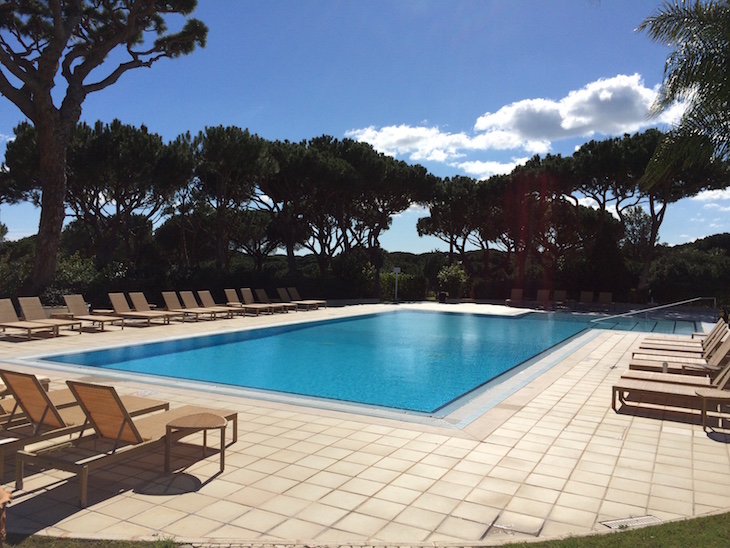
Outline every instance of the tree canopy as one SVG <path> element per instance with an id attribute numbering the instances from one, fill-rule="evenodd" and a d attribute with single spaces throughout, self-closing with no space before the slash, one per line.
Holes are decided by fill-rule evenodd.
<path id="1" fill-rule="evenodd" d="M 673 48 L 666 61 L 663 80 L 655 106 L 656 113 L 666 110 L 677 102 L 685 102 L 686 109 L 677 127 L 668 133 L 656 153 L 647 173 L 645 183 L 650 186 L 660 183 L 680 158 L 684 169 L 703 165 L 712 159 L 726 161 L 730 158 L 730 82 L 727 77 L 730 66 L 730 2 L 719 0 L 686 2 L 675 0 L 663 4 L 657 11 L 642 22 L 638 29 L 646 32 L 652 40 Z"/>
<path id="2" fill-rule="evenodd" d="M 207 27 L 197 19 L 188 19 L 179 32 L 167 32 L 166 16 L 171 14 L 188 15 L 197 7 L 197 0 L 179 0 L 175 2 L 143 0 L 109 0 L 101 3 L 89 0 L 6 0 L 0 7 L 0 93 L 19 108 L 37 130 L 38 165 L 41 211 L 33 278 L 36 290 L 53 281 L 57 262 L 57 254 L 64 217 L 64 201 L 66 197 L 66 166 L 68 145 L 81 113 L 82 104 L 88 94 L 102 90 L 113 84 L 127 71 L 141 67 L 149 67 L 162 58 L 174 58 L 191 53 L 198 46 L 205 46 Z M 109 54 L 117 48 L 126 52 L 128 59 L 116 65 L 107 62 Z M 66 89 L 57 89 L 61 81 Z M 154 36 L 151 42 L 146 38 L 150 34 Z"/>

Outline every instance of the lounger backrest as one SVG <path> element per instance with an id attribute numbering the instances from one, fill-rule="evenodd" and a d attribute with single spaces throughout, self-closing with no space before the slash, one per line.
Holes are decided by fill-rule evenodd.
<path id="1" fill-rule="evenodd" d="M 162 294 L 165 304 L 166 308 L 169 310 L 180 310 L 183 308 L 178 298 L 176 293 L 173 291 L 163 291 Z"/>
<path id="2" fill-rule="evenodd" d="M 522 300 L 523 296 L 523 289 L 513 288 L 510 295 L 510 300 L 517 301 L 518 301 Z"/>
<path id="3" fill-rule="evenodd" d="M 299 300 L 303 300 L 295 287 L 288 287 L 287 290 L 292 300 L 296 301 Z"/>
<path id="4" fill-rule="evenodd" d="M 203 307 L 213 307 L 217 306 L 214 300 L 210 291 L 208 290 L 198 290 L 198 296 Z"/>
<path id="5" fill-rule="evenodd" d="M 136 311 L 143 312 L 150 312 L 151 309 L 146 299 L 143 292 L 130 292 L 129 296 Z"/>
<path id="6" fill-rule="evenodd" d="M 581 291 L 580 293 L 580 297 L 579 302 L 582 303 L 592 303 L 594 294 L 592 291 Z"/>
<path id="7" fill-rule="evenodd" d="M 50 399 L 47 393 L 35 375 L 5 370 L 0 370 L 0 376 L 5 384 L 11 391 L 18 405 L 33 424 L 37 426 L 44 425 L 54 427 L 61 427 L 66 426 L 57 409 Z"/>
<path id="8" fill-rule="evenodd" d="M 555 290 L 553 295 L 553 299 L 556 301 L 561 302 L 565 301 L 567 297 L 567 291 L 565 290 Z"/>
<path id="9" fill-rule="evenodd" d="M 241 294 L 245 304 L 252 305 L 250 304 L 255 304 L 255 300 L 252 292 L 250 288 L 241 288 Z"/>
<path id="10" fill-rule="evenodd" d="M 226 289 L 224 290 L 227 302 L 232 303 L 240 303 L 240 300 L 235 289 Z"/>
<path id="11" fill-rule="evenodd" d="M 0 299 L 0 322 L 5 323 L 11 322 L 15 322 L 19 321 L 16 311 L 12 302 L 9 298 Z"/>
<path id="12" fill-rule="evenodd" d="M 31 321 L 44 320 L 49 319 L 46 314 L 38 297 L 19 297 L 18 301 L 25 320 Z"/>
<path id="13" fill-rule="evenodd" d="M 277 292 L 281 301 L 284 302 L 291 302 L 291 299 L 286 289 L 281 287 L 277 287 Z"/>
<path id="14" fill-rule="evenodd" d="M 541 303 L 544 303 L 549 301 L 550 295 L 550 290 L 548 289 L 539 289 L 537 292 L 537 301 Z"/>
<path id="15" fill-rule="evenodd" d="M 728 333 L 727 324 L 721 320 L 723 324 L 717 328 L 717 326 L 711 330 L 707 337 L 702 340 L 702 346 L 704 351 L 709 355 L 716 351 L 725 336 Z"/>
<path id="16" fill-rule="evenodd" d="M 113 308 L 116 313 L 127 313 L 132 311 L 126 298 L 123 293 L 109 293 L 108 295 Z"/>
<path id="17" fill-rule="evenodd" d="M 708 364 L 714 366 L 720 366 L 727 359 L 730 352 L 730 336 L 723 341 L 723 342 L 707 361 Z"/>
<path id="18" fill-rule="evenodd" d="M 192 291 L 180 291 L 180 296 L 183 302 L 184 307 L 193 309 L 194 308 L 199 308 L 200 306 L 197 301 Z"/>
<path id="19" fill-rule="evenodd" d="M 268 296 L 266 292 L 263 288 L 259 289 L 255 289 L 256 298 L 262 303 L 269 304 L 270 304 L 270 301 Z"/>
<path id="20" fill-rule="evenodd" d="M 75 294 L 73 295 L 64 295 L 64 300 L 68 309 L 71 314 L 75 316 L 79 316 L 88 315 L 89 312 L 83 296 L 79 294 Z"/>
<path id="21" fill-rule="evenodd" d="M 724 366 L 713 380 L 711 384 L 713 387 L 718 389 L 723 390 L 728 388 L 728 383 L 730 380 L 730 363 Z"/>
<path id="22" fill-rule="evenodd" d="M 118 395 L 114 387 L 67 380 L 68 385 L 96 432 L 101 437 L 116 441 L 124 441 L 135 444 L 145 441 L 140 434 L 127 410 Z"/>
<path id="23" fill-rule="evenodd" d="M 599 292 L 598 300 L 599 304 L 611 304 L 612 302 L 612 292 Z"/>

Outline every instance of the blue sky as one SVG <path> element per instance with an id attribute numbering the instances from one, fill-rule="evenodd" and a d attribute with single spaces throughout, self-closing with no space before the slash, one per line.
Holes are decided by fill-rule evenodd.
<path id="1" fill-rule="evenodd" d="M 467 175 L 479 178 L 506 172 L 534 154 L 570 154 L 584 142 L 658 127 L 665 130 L 678 115 L 679 109 L 654 119 L 647 118 L 669 51 L 634 30 L 642 20 L 658 8 L 660 1 L 538 0 L 421 1 L 371 0 L 366 2 L 293 0 L 280 1 L 203 0 L 193 15 L 210 27 L 207 47 L 179 60 L 162 60 L 151 68 L 127 72 L 114 86 L 89 96 L 83 106 L 83 121 L 121 119 L 125 124 L 145 125 L 168 141 L 187 130 L 195 134 L 206 126 L 237 125 L 270 140 L 300 141 L 324 134 L 366 140 L 378 149 L 410 163 L 420 163 L 439 176 Z M 730 206 L 730 192 L 717 191 L 669 205 L 659 240 L 674 245 L 730 229 L 726 213 Z M 422 252 L 446 248 L 438 239 L 417 237 L 415 224 L 427 212 L 414 208 L 398 216 L 380 242 L 388 251 Z M 38 212 L 34 207 L 1 205 L 0 220 L 8 226 L 11 240 L 37 232 Z M 0 96 L 0 155 L 15 125 L 24 119 L 15 106 Z M 169 27 L 181 26 L 182 18 L 172 19 Z"/>

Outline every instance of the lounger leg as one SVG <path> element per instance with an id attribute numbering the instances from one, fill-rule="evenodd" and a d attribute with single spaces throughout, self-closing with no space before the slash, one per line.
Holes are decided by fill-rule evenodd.
<path id="1" fill-rule="evenodd" d="M 220 432 L 220 471 L 223 472 L 225 467 L 225 431 L 226 427 L 225 425 L 221 427 Z"/>
<path id="2" fill-rule="evenodd" d="M 88 469 L 85 465 L 78 474 L 79 478 L 80 490 L 80 504 L 81 508 L 85 508 L 87 506 L 88 476 Z"/>
<path id="3" fill-rule="evenodd" d="M 17 456 L 16 457 L 16 471 L 15 486 L 15 490 L 22 490 L 23 488 L 24 465 L 24 461 Z"/>
<path id="4" fill-rule="evenodd" d="M 166 474 L 170 472 L 170 464 L 171 456 L 170 458 L 171 448 L 171 430 L 168 426 L 165 439 L 165 457 L 164 470 Z"/>

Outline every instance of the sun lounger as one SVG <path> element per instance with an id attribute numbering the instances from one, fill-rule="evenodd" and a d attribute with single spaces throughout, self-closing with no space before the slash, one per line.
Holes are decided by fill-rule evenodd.
<path id="1" fill-rule="evenodd" d="M 288 287 L 287 290 L 290 296 L 292 301 L 296 302 L 299 301 L 304 301 L 317 303 L 318 306 L 323 306 L 327 309 L 327 301 L 323 299 L 302 299 L 296 287 Z"/>
<path id="2" fill-rule="evenodd" d="M 33 333 L 40 332 L 50 332 L 52 336 L 57 336 L 59 329 L 57 325 L 43 322 L 31 321 L 23 321 L 18 319 L 13 303 L 9 298 L 0 299 L 0 327 L 4 332 L 7 328 L 23 330 L 25 331 L 28 339 L 31 339 Z"/>
<path id="3" fill-rule="evenodd" d="M 216 319 L 216 311 L 199 307 L 193 308 L 187 308 L 182 305 L 177 295 L 174 291 L 163 291 L 162 294 L 167 310 L 182 313 L 187 317 L 191 317 L 197 322 L 201 316 L 206 317 L 211 320 Z"/>
<path id="4" fill-rule="evenodd" d="M 147 326 L 150 326 L 152 321 L 155 320 L 161 321 L 166 324 L 169 324 L 170 317 L 166 315 L 162 315 L 155 313 L 149 312 L 133 311 L 129 306 L 126 296 L 122 293 L 109 293 L 108 295 L 114 311 L 115 315 L 122 317 L 128 320 L 141 320 L 146 322 Z"/>
<path id="5" fill-rule="evenodd" d="M 730 396 L 730 391 L 726 390 L 730 377 L 730 368 L 726 368 L 723 372 L 714 379 L 709 387 L 700 387 L 692 385 L 633 379 L 620 379 L 612 388 L 612 408 L 618 412 L 617 404 L 621 402 L 622 408 L 627 408 L 656 407 L 654 406 L 677 408 L 685 412 L 703 411 L 703 398 L 711 400 L 713 395 L 717 395 L 717 399 L 727 400 Z M 701 398 L 698 394 L 698 389 L 707 394 Z"/>
<path id="6" fill-rule="evenodd" d="M 69 311 L 73 319 L 91 322 L 93 327 L 98 325 L 102 332 L 105 328 L 105 324 L 120 324 L 121 328 L 124 329 L 124 318 L 115 316 L 97 315 L 89 314 L 86 304 L 82 295 L 77 294 L 73 295 L 64 295 L 64 300 Z"/>
<path id="7" fill-rule="evenodd" d="M 598 305 L 604 309 L 609 310 L 614 307 L 613 297 L 612 292 L 599 292 L 598 297 Z"/>
<path id="8" fill-rule="evenodd" d="M 593 305 L 594 297 L 594 291 L 581 291 L 579 297 L 578 306 L 582 309 L 589 309 Z"/>
<path id="9" fill-rule="evenodd" d="M 709 376 L 705 375 L 678 374 L 676 373 L 663 373 L 651 371 L 635 370 L 628 370 L 621 375 L 621 379 L 632 379 L 636 380 L 693 386 L 703 387 L 707 387 L 711 386 L 711 380 Z"/>
<path id="10" fill-rule="evenodd" d="M 258 307 L 263 310 L 265 309 L 268 313 L 272 313 L 278 311 L 284 312 L 285 310 L 283 305 L 271 303 L 255 302 L 252 290 L 249 288 L 241 288 L 241 293 L 244 303 L 248 306 L 254 306 Z"/>
<path id="11" fill-rule="evenodd" d="M 510 298 L 505 300 L 505 304 L 509 306 L 519 306 L 522 304 L 524 295 L 524 290 L 519 288 L 511 288 Z"/>
<path id="12" fill-rule="evenodd" d="M 227 301 L 226 305 L 240 307 L 247 312 L 251 312 L 257 315 L 262 311 L 271 312 L 270 306 L 260 303 L 247 304 L 240 301 L 237 293 L 235 289 L 224 289 Z"/>
<path id="13" fill-rule="evenodd" d="M 269 298 L 264 288 L 254 289 L 257 300 L 258 299 L 261 303 L 272 305 L 276 307 L 282 307 L 278 309 L 287 312 L 290 310 L 298 311 L 298 305 L 291 303 L 273 303 Z"/>
<path id="14" fill-rule="evenodd" d="M 713 381 L 721 375 L 726 375 L 730 369 L 730 364 L 728 364 L 715 371 L 691 369 L 693 370 L 686 370 L 679 374 L 669 372 L 665 373 L 661 372 L 629 369 L 622 374 L 621 379 L 633 379 L 637 380 L 677 384 L 706 387 L 711 386 Z"/>
<path id="15" fill-rule="evenodd" d="M 307 311 L 311 309 L 318 310 L 319 305 L 316 301 L 300 300 L 293 301 L 286 288 L 280 287 L 277 290 L 281 303 L 294 304 L 300 309 L 303 309 Z"/>
<path id="16" fill-rule="evenodd" d="M 639 345 L 640 350 L 656 350 L 660 351 L 665 350 L 672 350 L 681 352 L 702 353 L 704 357 L 708 357 L 717 350 L 726 336 L 728 336 L 728 328 L 726 323 L 721 319 L 706 336 L 708 337 L 696 338 L 664 338 L 646 337 Z"/>
<path id="17" fill-rule="evenodd" d="M 113 387 L 72 381 L 66 382 L 78 401 L 94 434 L 77 438 L 71 443 L 60 444 L 34 451 L 18 451 L 16 455 L 16 489 L 23 489 L 24 467 L 30 465 L 67 471 L 76 475 L 79 480 L 80 494 L 79 499 L 81 507 L 85 507 L 87 503 L 88 474 L 97 468 L 133 458 L 150 451 L 164 448 L 171 437 L 178 439 L 186 435 L 205 428 L 186 427 L 175 432 L 168 431 L 167 425 L 182 418 L 205 414 L 217 415 L 232 423 L 234 443 L 237 439 L 237 415 L 235 411 L 188 406 L 178 408 L 136 419 L 132 418 L 128 409 Z M 226 444 L 223 438 L 220 444 Z"/>
<path id="18" fill-rule="evenodd" d="M 229 318 L 232 317 L 232 312 L 230 308 L 221 306 L 201 307 L 197 301 L 192 291 L 180 291 L 180 298 L 182 299 L 185 309 L 193 309 L 197 308 L 203 310 L 207 310 L 213 312 L 217 315 L 223 315 Z"/>
<path id="19" fill-rule="evenodd" d="M 77 326 L 81 334 L 81 330 L 82 322 L 78 320 L 72 320 L 48 318 L 38 297 L 19 297 L 18 300 L 20 306 L 25 320 L 28 321 L 40 322 L 44 324 L 54 325 L 59 328 L 64 327 L 70 327 L 72 330 Z"/>
<path id="20" fill-rule="evenodd" d="M 179 319 L 180 321 L 184 321 L 185 314 L 175 311 L 152 310 L 143 292 L 130 292 L 129 296 L 136 311 L 150 314 L 154 314 L 168 318 L 168 322 L 173 319 Z"/>
<path id="21" fill-rule="evenodd" d="M 82 431 L 86 422 L 86 415 L 80 407 L 71 390 L 66 389 L 57 391 L 46 392 L 38 378 L 33 375 L 6 370 L 0 370 L 0 377 L 12 392 L 18 407 L 23 412 L 24 422 L 12 421 L 8 427 L 0 431 L 0 479 L 2 475 L 4 462 L 6 456 L 33 443 L 68 436 Z M 136 416 L 170 408 L 168 402 L 133 396 L 122 396 L 121 400 L 127 408 L 131 416 Z M 63 401 L 63 405 L 56 402 Z"/>
<path id="22" fill-rule="evenodd" d="M 219 310 L 220 309 L 228 311 L 229 314 L 246 315 L 246 310 L 239 306 L 216 304 L 214 298 L 209 290 L 199 290 L 197 293 L 203 307 Z"/>
<path id="23" fill-rule="evenodd" d="M 553 294 L 553 304 L 560 307 L 565 305 L 567 301 L 567 290 L 555 290 Z"/>
<path id="24" fill-rule="evenodd" d="M 671 372 L 680 371 L 688 368 L 716 370 L 722 367 L 730 358 L 730 336 L 724 340 L 716 351 L 708 358 L 693 356 L 668 352 L 661 354 L 650 354 L 638 352 L 634 352 L 629 364 L 630 369 L 638 370 L 661 371 L 665 369 Z"/>
<path id="25" fill-rule="evenodd" d="M 549 308 L 552 304 L 550 297 L 550 289 L 538 289 L 536 297 L 536 301 L 538 306 L 545 308 Z"/>

